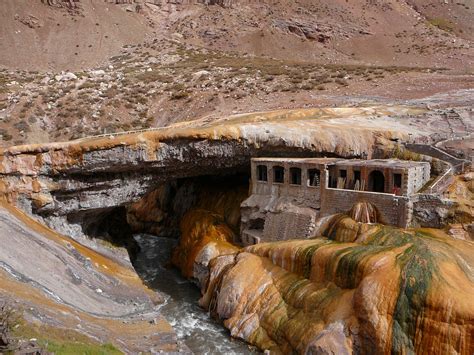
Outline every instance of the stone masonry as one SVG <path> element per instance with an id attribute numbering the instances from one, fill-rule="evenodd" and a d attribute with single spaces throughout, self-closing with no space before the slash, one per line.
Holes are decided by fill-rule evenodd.
<path id="1" fill-rule="evenodd" d="M 412 220 L 415 195 L 430 179 L 430 164 L 426 162 L 419 162 L 395 160 L 367 160 L 327 158 L 254 158 L 251 163 L 251 196 L 242 203 L 241 242 L 246 245 L 267 241 L 283 240 L 293 238 L 308 238 L 313 236 L 316 222 L 320 218 L 339 213 L 347 213 L 357 202 L 368 202 L 376 207 L 378 214 L 378 222 L 403 227 L 409 226 Z"/>

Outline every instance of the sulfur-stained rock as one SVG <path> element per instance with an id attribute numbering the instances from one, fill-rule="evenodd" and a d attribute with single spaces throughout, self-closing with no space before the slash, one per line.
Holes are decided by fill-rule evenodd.
<path id="1" fill-rule="evenodd" d="M 303 156 L 326 155 L 346 157 L 366 155 L 371 158 L 375 153 L 391 149 L 395 141 L 405 139 L 413 128 L 399 124 L 394 125 L 392 116 L 421 113 L 422 109 L 406 107 L 375 107 L 285 110 L 228 117 L 208 123 L 199 120 L 184 123 L 153 131 L 86 138 L 70 142 L 17 146 L 0 151 L 0 172 L 6 187 L 0 192 L 13 202 L 31 199 L 31 194 L 39 192 L 21 183 L 21 178 L 30 177 L 44 187 L 42 193 L 51 194 L 52 203 L 34 205 L 31 211 L 46 219 L 66 219 L 78 211 L 94 213 L 134 203 L 155 188 L 172 180 L 207 175 L 222 175 L 247 171 L 251 156 L 276 153 L 282 155 Z M 376 115 L 379 121 L 385 119 L 384 125 L 370 119 Z M 50 225 L 61 227 L 62 223 L 50 221 Z"/>
<path id="2" fill-rule="evenodd" d="M 346 335 L 344 331 L 344 325 L 340 322 L 336 322 L 330 324 L 322 331 L 320 333 L 312 343 L 310 343 L 305 352 L 305 354 L 310 355 L 331 355 L 333 354 L 348 355 L 352 354 L 352 345 L 348 343 Z"/>
<path id="3" fill-rule="evenodd" d="M 308 240 L 296 240 L 254 245 L 239 252 L 216 257 L 209 261 L 209 277 L 200 279 L 204 292 L 200 304 L 222 320 L 233 336 L 241 338 L 273 353 L 330 354 L 369 353 L 429 353 L 438 354 L 451 353 L 470 354 L 474 349 L 473 339 L 474 299 L 470 296 L 474 291 L 472 274 L 474 247 L 471 243 L 451 239 L 441 231 L 427 229 L 401 230 L 396 228 L 358 223 L 342 215 L 334 217 L 321 233 L 327 237 Z M 213 246 L 200 246 L 200 258 L 216 254 Z"/>

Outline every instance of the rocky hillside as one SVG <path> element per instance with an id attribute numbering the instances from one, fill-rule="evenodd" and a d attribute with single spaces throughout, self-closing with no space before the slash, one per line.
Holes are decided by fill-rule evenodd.
<path id="1" fill-rule="evenodd" d="M 469 53 L 474 11 L 467 0 L 452 3 L 405 1 L 356 1 L 304 0 L 297 3 L 288 0 L 272 1 L 124 1 L 65 1 L 49 0 L 19 1 L 7 0 L 2 3 L 0 15 L 3 19 L 0 33 L 3 39 L 0 63 L 13 67 L 28 69 L 76 69 L 94 66 L 116 54 L 124 44 L 140 44 L 147 35 L 154 39 L 178 37 L 185 43 L 216 50 L 271 56 L 275 58 L 327 63 L 367 63 L 383 65 L 469 67 L 472 63 L 461 62 Z"/>
<path id="2" fill-rule="evenodd" d="M 97 134 L 164 126 L 176 122 L 205 117 L 210 120 L 234 113 L 277 109 L 337 105 L 353 105 L 366 101 L 388 102 L 403 99 L 419 99 L 433 94 L 473 87 L 473 52 L 467 16 L 472 16 L 472 9 L 467 4 L 436 4 L 430 7 L 413 2 L 388 1 L 381 4 L 362 1 L 299 1 L 275 1 L 271 2 L 233 1 L 207 5 L 199 2 L 182 2 L 78 1 L 4 0 L 0 8 L 0 132 L 3 146 L 25 143 L 34 143 L 72 139 Z M 442 13 L 450 14 L 443 23 Z"/>

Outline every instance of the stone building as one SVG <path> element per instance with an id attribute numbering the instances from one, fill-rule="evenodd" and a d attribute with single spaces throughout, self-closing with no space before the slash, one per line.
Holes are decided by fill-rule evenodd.
<path id="1" fill-rule="evenodd" d="M 348 212 L 357 202 L 369 202 L 377 208 L 378 222 L 407 228 L 411 221 L 413 197 L 430 179 L 430 164 L 426 162 L 419 162 L 395 160 L 350 160 L 334 158 L 256 158 L 251 160 L 251 196 L 242 203 L 241 242 L 245 245 L 253 244 L 263 241 L 272 241 L 293 238 L 307 238 L 313 236 L 313 232 L 320 218 L 334 214 Z"/>

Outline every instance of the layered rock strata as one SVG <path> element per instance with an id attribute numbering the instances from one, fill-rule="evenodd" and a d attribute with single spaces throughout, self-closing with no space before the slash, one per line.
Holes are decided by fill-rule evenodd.
<path id="1" fill-rule="evenodd" d="M 242 115 L 224 119 L 208 124 L 202 121 L 196 121 L 162 129 L 115 136 L 111 135 L 62 143 L 13 147 L 0 152 L 1 191 L 11 201 L 20 205 L 25 209 L 42 216 L 49 225 L 60 231 L 73 236 L 82 235 L 85 219 L 116 207 L 130 204 L 163 183 L 178 178 L 208 175 L 223 175 L 247 170 L 251 156 L 279 155 L 298 156 L 340 156 L 344 157 L 373 156 L 391 148 L 394 141 L 406 139 L 412 128 L 394 122 L 394 116 L 419 113 L 423 110 L 406 107 L 374 107 L 368 108 L 314 109 L 272 112 L 259 114 Z"/>

